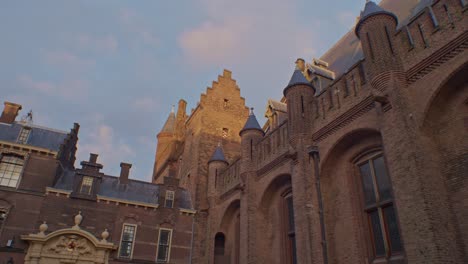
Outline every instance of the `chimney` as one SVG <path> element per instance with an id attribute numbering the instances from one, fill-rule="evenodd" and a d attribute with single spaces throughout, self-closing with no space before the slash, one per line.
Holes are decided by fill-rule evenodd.
<path id="1" fill-rule="evenodd" d="M 181 99 L 180 101 L 179 99 L 177 113 L 177 117 L 185 117 L 186 115 L 186 110 L 187 102 L 185 100 Z"/>
<path id="2" fill-rule="evenodd" d="M 89 163 L 96 164 L 97 162 L 97 160 L 98 154 L 90 153 Z"/>
<path id="3" fill-rule="evenodd" d="M 132 164 L 122 162 L 120 163 L 121 171 L 119 180 L 120 184 L 127 184 L 129 180 L 129 173 L 130 169 L 132 166 Z"/>
<path id="4" fill-rule="evenodd" d="M 21 105 L 5 101 L 4 104 L 4 109 L 0 117 L 0 122 L 10 124 L 12 124 L 15 120 L 19 112 L 22 108 L 22 106 Z"/>

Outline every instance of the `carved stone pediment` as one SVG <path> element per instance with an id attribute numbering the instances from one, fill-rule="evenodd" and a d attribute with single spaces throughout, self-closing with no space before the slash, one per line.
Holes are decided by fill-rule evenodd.
<path id="1" fill-rule="evenodd" d="M 93 244 L 89 242 L 86 238 L 76 235 L 61 235 L 63 236 L 53 238 L 50 242 L 49 240 L 45 246 L 44 245 L 44 250 L 49 253 L 62 254 L 71 255 L 69 254 L 84 256 L 93 256 L 95 253 L 95 248 Z"/>

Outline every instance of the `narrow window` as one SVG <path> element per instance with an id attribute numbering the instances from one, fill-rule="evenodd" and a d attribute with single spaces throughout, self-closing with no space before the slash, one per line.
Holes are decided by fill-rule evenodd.
<path id="1" fill-rule="evenodd" d="M 92 177 L 84 176 L 82 179 L 82 181 L 80 189 L 80 193 L 83 194 L 88 194 L 88 196 L 91 192 L 93 184 L 93 179 Z"/>
<path id="2" fill-rule="evenodd" d="M 418 24 L 418 28 L 420 35 L 420 36 L 423 41 L 425 49 L 426 48 L 428 47 L 428 43 L 424 35 L 423 29 L 421 24 Z"/>
<path id="3" fill-rule="evenodd" d="M 166 191 L 165 200 L 165 207 L 168 208 L 173 208 L 174 200 L 174 191 Z"/>
<path id="4" fill-rule="evenodd" d="M 391 39 L 390 34 L 388 30 L 387 26 L 385 26 L 385 30 L 386 36 L 389 46 L 391 53 L 394 54 L 394 50 Z"/>
<path id="5" fill-rule="evenodd" d="M 122 230 L 121 240 L 120 242 L 119 257 L 121 258 L 132 259 L 134 244 L 136 232 L 136 225 L 128 224 L 124 224 Z"/>
<path id="6" fill-rule="evenodd" d="M 225 237 L 223 233 L 217 233 L 215 237 L 215 250 L 214 248 L 215 262 L 216 264 L 221 263 L 219 264 L 223 263 L 224 259 L 225 249 Z"/>
<path id="7" fill-rule="evenodd" d="M 293 199 L 291 191 L 284 196 L 283 206 L 284 210 L 284 215 L 285 231 L 287 251 L 287 255 L 288 263 L 295 264 L 297 263 L 296 251 L 295 228 L 294 216 Z"/>
<path id="8" fill-rule="evenodd" d="M 229 106 L 229 100 L 225 98 L 224 101 L 223 106 L 224 108 L 228 108 Z"/>
<path id="9" fill-rule="evenodd" d="M 413 49 L 414 47 L 414 41 L 408 26 L 405 26 L 406 32 L 407 37 L 410 45 L 410 49 Z"/>
<path id="10" fill-rule="evenodd" d="M 451 14 L 448 9 L 448 5 L 446 4 L 443 5 L 443 6 L 448 18 L 449 22 L 452 26 L 453 29 L 454 26 L 454 22 Z"/>
<path id="11" fill-rule="evenodd" d="M 30 128 L 23 127 L 21 130 L 17 139 L 17 143 L 22 144 L 26 144 L 30 134 Z"/>
<path id="12" fill-rule="evenodd" d="M 1 156 L 0 163 L 0 186 L 17 187 L 18 185 L 20 176 L 23 169 L 24 162 L 23 158 L 18 156 L 12 155 L 5 155 Z"/>
<path id="13" fill-rule="evenodd" d="M 253 156 L 253 141 L 251 138 L 250 143 L 250 160 L 252 160 Z"/>
<path id="14" fill-rule="evenodd" d="M 436 30 L 439 26 L 439 23 L 435 15 L 431 6 L 428 7 L 430 17 L 434 27 Z"/>
<path id="15" fill-rule="evenodd" d="M 302 95 L 301 97 L 301 111 L 303 117 L 304 115 L 304 99 Z"/>
<path id="16" fill-rule="evenodd" d="M 333 99 L 333 94 L 332 89 L 328 89 L 329 105 L 328 109 L 334 108 L 332 107 L 334 106 Z"/>
<path id="17" fill-rule="evenodd" d="M 359 67 L 358 68 L 359 72 L 359 76 L 361 85 L 364 85 L 365 84 L 367 80 L 366 79 L 366 75 L 364 65 L 364 64 L 361 60 L 361 63 L 359 63 Z"/>
<path id="18" fill-rule="evenodd" d="M 368 44 L 369 44 L 369 49 L 372 61 L 373 59 L 374 61 L 374 54 L 372 45 L 369 33 L 367 31 L 366 35 Z"/>
<path id="19" fill-rule="evenodd" d="M 345 77 L 344 79 L 344 93 L 343 97 L 347 97 L 349 94 L 349 84 L 347 79 Z"/>
<path id="20" fill-rule="evenodd" d="M 156 258 L 157 263 L 168 263 L 168 262 L 170 258 L 170 252 L 171 242 L 172 230 L 170 229 L 163 229 L 161 228 L 159 232 L 158 246 L 157 259 Z"/>
<path id="21" fill-rule="evenodd" d="M 2 231 L 4 223 L 7 217 L 8 211 L 8 210 L 4 208 L 1 208 L 0 211 L 0 231 Z"/>
<path id="22" fill-rule="evenodd" d="M 379 155 L 372 157 L 359 165 L 360 172 L 364 195 L 364 204 L 365 212 L 368 218 L 370 235 L 375 258 L 384 257 L 388 257 L 402 252 L 403 248 L 400 237 L 397 219 L 396 217 L 390 180 L 387 174 L 387 170 L 383 155 Z"/>

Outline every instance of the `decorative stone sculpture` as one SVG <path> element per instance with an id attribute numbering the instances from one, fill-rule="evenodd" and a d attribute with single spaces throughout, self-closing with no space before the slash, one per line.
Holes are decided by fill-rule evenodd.
<path id="1" fill-rule="evenodd" d="M 107 229 L 107 228 L 101 233 L 102 241 L 103 242 L 107 242 L 107 238 L 109 237 L 109 233 Z"/>
<path id="2" fill-rule="evenodd" d="M 46 221 L 44 221 L 39 227 L 39 232 L 40 230 L 39 235 L 40 235 L 44 236 L 46 231 L 47 231 L 48 227 L 48 224 L 47 226 Z"/>
<path id="3" fill-rule="evenodd" d="M 79 225 L 80 225 L 83 218 L 82 214 L 81 216 L 81 211 L 79 211 L 78 216 L 77 214 L 74 218 L 75 226 L 72 227 L 75 229 L 80 229 Z"/>

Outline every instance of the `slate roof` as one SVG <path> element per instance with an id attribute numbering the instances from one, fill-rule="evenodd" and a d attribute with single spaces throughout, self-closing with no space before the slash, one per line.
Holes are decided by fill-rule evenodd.
<path id="1" fill-rule="evenodd" d="M 68 133 L 66 132 L 38 126 L 34 125 L 28 125 L 31 129 L 28 139 L 25 145 L 29 145 L 34 147 L 38 147 L 48 149 L 52 151 L 59 151 L 61 145 L 64 141 Z M 9 142 L 16 143 L 21 130 L 26 123 L 16 122 L 11 124 L 0 123 L 0 140 Z"/>
<path id="2" fill-rule="evenodd" d="M 337 78 L 341 76 L 355 64 L 364 58 L 360 41 L 355 34 L 354 29 L 352 29 L 347 33 L 331 48 L 323 55 L 320 59 L 329 63 L 328 69 L 334 71 Z M 383 9 L 395 14 L 400 22 L 399 28 L 408 23 L 411 17 L 415 15 L 414 11 L 421 10 L 433 1 L 420 0 L 382 0 L 380 5 Z"/>
<path id="3" fill-rule="evenodd" d="M 294 71 L 292 76 L 286 88 L 296 85 L 306 85 L 311 86 L 311 85 L 304 75 L 300 70 L 296 68 Z"/>
<path id="4" fill-rule="evenodd" d="M 220 161 L 227 162 L 227 161 L 224 154 L 223 150 L 221 146 L 217 146 L 210 159 L 209 162 L 216 161 Z"/>
<path id="5" fill-rule="evenodd" d="M 247 130 L 258 130 L 264 132 L 260 126 L 253 112 L 252 111 L 248 118 L 244 126 L 240 132 L 240 134 L 243 132 Z"/>
<path id="6" fill-rule="evenodd" d="M 362 11 L 360 15 L 360 19 L 355 28 L 355 32 L 358 36 L 358 32 L 361 25 L 363 21 L 372 16 L 380 14 L 384 14 L 392 16 L 397 22 L 399 20 L 398 19 L 395 14 L 392 13 L 384 9 L 372 1 L 368 1 L 365 6 L 364 10 Z"/>
<path id="7" fill-rule="evenodd" d="M 104 175 L 99 189 L 98 195 L 105 197 L 120 199 L 151 204 L 159 204 L 158 198 L 160 190 L 160 186 L 157 184 L 130 179 L 128 184 L 120 184 L 118 177 L 108 175 Z M 75 172 L 71 170 L 66 170 L 52 188 L 70 191 L 72 191 Z M 179 200 L 179 207 L 186 209 L 193 209 L 190 195 L 187 190 L 180 188 L 181 196 Z"/>

